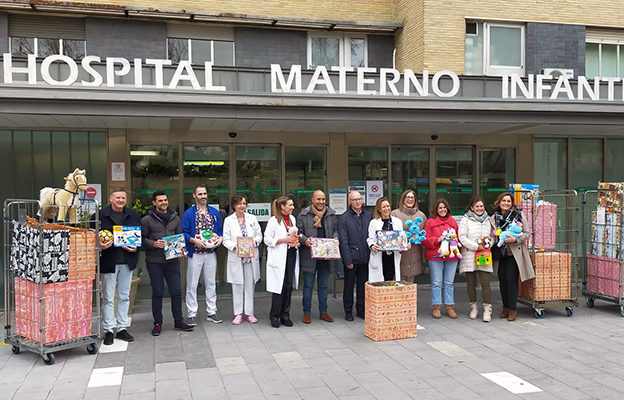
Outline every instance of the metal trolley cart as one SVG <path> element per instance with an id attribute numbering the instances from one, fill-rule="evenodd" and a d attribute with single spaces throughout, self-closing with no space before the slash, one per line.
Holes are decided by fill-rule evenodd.
<path id="1" fill-rule="evenodd" d="M 536 318 L 544 318 L 546 308 L 565 307 L 568 317 L 573 315 L 573 306 L 578 306 L 578 265 L 577 244 L 579 237 L 577 192 L 573 190 L 549 190 L 543 192 L 531 191 L 520 191 L 521 198 L 520 205 L 527 220 L 531 227 L 531 234 L 527 244 L 535 273 L 535 278 L 524 282 L 519 282 L 519 295 L 518 302 L 534 309 Z"/>
<path id="2" fill-rule="evenodd" d="M 54 352 L 85 346 L 88 353 L 95 354 L 101 339 L 100 292 L 99 275 L 99 262 L 97 206 L 82 205 L 77 209 L 80 220 L 77 224 L 49 223 L 37 215 L 41 211 L 39 202 L 32 200 L 9 200 L 4 203 L 4 298 L 5 304 L 4 341 L 12 346 L 13 353 L 17 354 L 22 350 L 38 353 L 48 365 L 54 364 Z M 89 221 L 90 212 L 96 212 L 96 221 Z"/>
<path id="3" fill-rule="evenodd" d="M 620 314 L 624 317 L 624 289 L 622 283 L 624 279 L 623 265 L 624 251 L 624 243 L 621 201 L 624 197 L 622 189 L 618 188 L 618 184 L 601 183 L 598 190 L 589 190 L 583 193 L 582 207 L 583 229 L 583 276 L 582 294 L 586 299 L 586 305 L 592 308 L 596 299 L 618 304 L 620 308 Z"/>

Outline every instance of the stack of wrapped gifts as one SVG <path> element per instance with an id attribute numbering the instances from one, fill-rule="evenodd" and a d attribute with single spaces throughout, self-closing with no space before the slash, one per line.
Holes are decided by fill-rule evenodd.
<path id="1" fill-rule="evenodd" d="M 15 317 L 15 332 L 17 336 L 45 344 L 49 344 L 92 335 L 92 313 L 93 283 L 97 272 L 98 243 L 95 230 L 74 228 L 57 225 L 40 227 L 36 222 L 31 221 L 26 223 L 13 221 L 11 228 L 10 270 L 14 273 Z"/>
<path id="2" fill-rule="evenodd" d="M 519 296 L 525 298 L 537 301 L 562 300 L 566 300 L 571 298 L 571 273 L 572 269 L 571 260 L 572 260 L 571 253 L 554 251 L 540 252 L 530 253 L 535 269 L 535 278 L 523 282 L 519 281 Z"/>
<path id="3" fill-rule="evenodd" d="M 624 183 L 599 182 L 598 189 L 597 210 L 592 212 L 590 254 L 587 254 L 587 290 L 596 294 L 614 297 L 624 297 L 620 290 L 620 271 L 624 255 L 624 240 L 622 220 L 622 193 L 624 189 Z"/>
<path id="4" fill-rule="evenodd" d="M 367 282 L 365 288 L 365 336 L 375 341 L 391 340 L 417 337 L 417 284 L 402 282 Z"/>
<path id="5" fill-rule="evenodd" d="M 525 200 L 520 203 L 525 217 L 529 225 L 530 235 L 527 243 L 528 247 L 541 250 L 554 250 L 556 241 L 557 217 L 557 204 L 542 200 L 540 200 L 535 203 L 529 200 Z"/>

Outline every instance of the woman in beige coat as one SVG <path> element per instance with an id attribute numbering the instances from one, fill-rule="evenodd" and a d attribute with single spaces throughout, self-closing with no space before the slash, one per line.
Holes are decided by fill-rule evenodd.
<path id="1" fill-rule="evenodd" d="M 407 220 L 414 220 L 419 217 L 424 221 L 418 223 L 419 229 L 422 230 L 427 219 L 425 215 L 418 207 L 416 193 L 412 190 L 405 190 L 402 195 L 397 209 L 393 210 L 391 215 L 400 219 L 403 225 L 403 229 L 407 231 L 409 228 L 406 224 Z M 401 275 L 401 280 L 410 282 L 414 282 L 415 276 L 422 273 L 423 248 L 421 244 L 416 245 L 412 245 L 408 251 L 401 253 L 401 261 L 400 265 Z"/>
<path id="2" fill-rule="evenodd" d="M 494 204 L 495 212 L 490 218 L 490 224 L 494 232 L 498 229 L 504 230 L 509 225 L 518 221 L 522 223 L 522 235 L 518 237 L 508 237 L 505 241 L 505 245 L 501 247 L 494 245 L 492 249 L 494 269 L 498 268 L 498 273 L 503 310 L 499 316 L 513 322 L 516 318 L 516 307 L 519 287 L 518 282 L 518 276 L 523 281 L 534 278 L 535 274 L 529 254 L 526 242 L 530 235 L 528 222 L 522 212 L 515 204 L 511 193 L 506 192 L 500 195 Z M 498 237 L 494 237 L 493 243 L 498 243 Z"/>

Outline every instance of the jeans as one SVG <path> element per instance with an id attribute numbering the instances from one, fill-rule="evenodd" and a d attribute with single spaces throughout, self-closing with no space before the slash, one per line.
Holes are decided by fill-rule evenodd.
<path id="1" fill-rule="evenodd" d="M 112 333 L 116 322 L 117 332 L 127 329 L 128 323 L 129 296 L 132 278 L 132 272 L 127 264 L 117 264 L 113 273 L 101 273 L 103 301 L 102 299 L 102 317 L 103 331 Z M 117 311 L 115 320 L 115 288 L 117 285 Z"/>
<path id="2" fill-rule="evenodd" d="M 453 285 L 458 261 L 440 260 L 429 260 L 431 283 L 431 301 L 432 305 L 439 305 L 443 304 L 442 299 L 442 286 L 443 284 L 444 300 L 444 305 L 454 305 L 454 287 Z"/>
<path id="3" fill-rule="evenodd" d="M 216 280 L 217 258 L 215 253 L 196 253 L 188 259 L 187 279 L 186 302 L 189 318 L 196 317 L 198 308 L 197 293 L 197 289 L 200 277 L 203 271 L 205 290 L 206 310 L 208 315 L 216 314 L 217 310 L 216 299 L 217 299 L 216 290 Z"/>
<path id="4" fill-rule="evenodd" d="M 181 284 L 180 265 L 178 259 L 174 262 L 164 263 L 146 263 L 150 278 L 152 290 L 152 312 L 155 324 L 163 324 L 162 301 L 164 294 L 164 281 L 166 280 L 171 298 L 171 309 L 175 324 L 179 324 L 183 321 Z"/>
<path id="5" fill-rule="evenodd" d="M 322 314 L 327 312 L 328 281 L 329 279 L 330 265 L 328 260 L 318 260 L 316 264 L 315 272 L 304 272 L 304 278 L 303 299 L 302 301 L 304 314 L 310 314 L 311 310 L 312 296 L 315 278 L 318 274 L 318 291 L 319 313 Z"/>

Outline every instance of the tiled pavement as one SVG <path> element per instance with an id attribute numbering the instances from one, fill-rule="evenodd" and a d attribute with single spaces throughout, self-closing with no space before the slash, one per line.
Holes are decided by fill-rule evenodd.
<path id="1" fill-rule="evenodd" d="M 344 321 L 341 298 L 329 300 L 329 312 L 335 319 L 334 323 L 322 322 L 315 314 L 311 325 L 302 324 L 300 291 L 293 299 L 293 327 L 270 328 L 267 316 L 270 298 L 262 295 L 255 299 L 259 324 L 231 325 L 231 299 L 221 298 L 218 303 L 224 321 L 220 326 L 204 320 L 192 334 L 173 331 L 169 313 L 165 311 L 167 322 L 160 337 L 150 337 L 151 321 L 149 300 L 137 302 L 130 331 L 137 339 L 128 345 L 119 343 L 92 357 L 83 348 L 57 353 L 55 365 L 46 366 L 37 355 L 25 352 L 13 356 L 9 346 L 0 346 L 0 399 L 191 399 L 393 399 L 587 399 L 624 399 L 624 321 L 615 305 L 598 301 L 592 310 L 583 301 L 570 319 L 563 308 L 547 309 L 545 319 L 535 319 L 533 309 L 519 305 L 518 321 L 511 323 L 495 317 L 491 323 L 467 319 L 468 309 L 464 283 L 455 288 L 459 320 L 431 319 L 428 286 L 419 286 L 419 329 L 417 338 L 376 343 L 363 336 L 364 320 Z M 499 302 L 494 304 L 496 314 L 501 311 Z"/>

